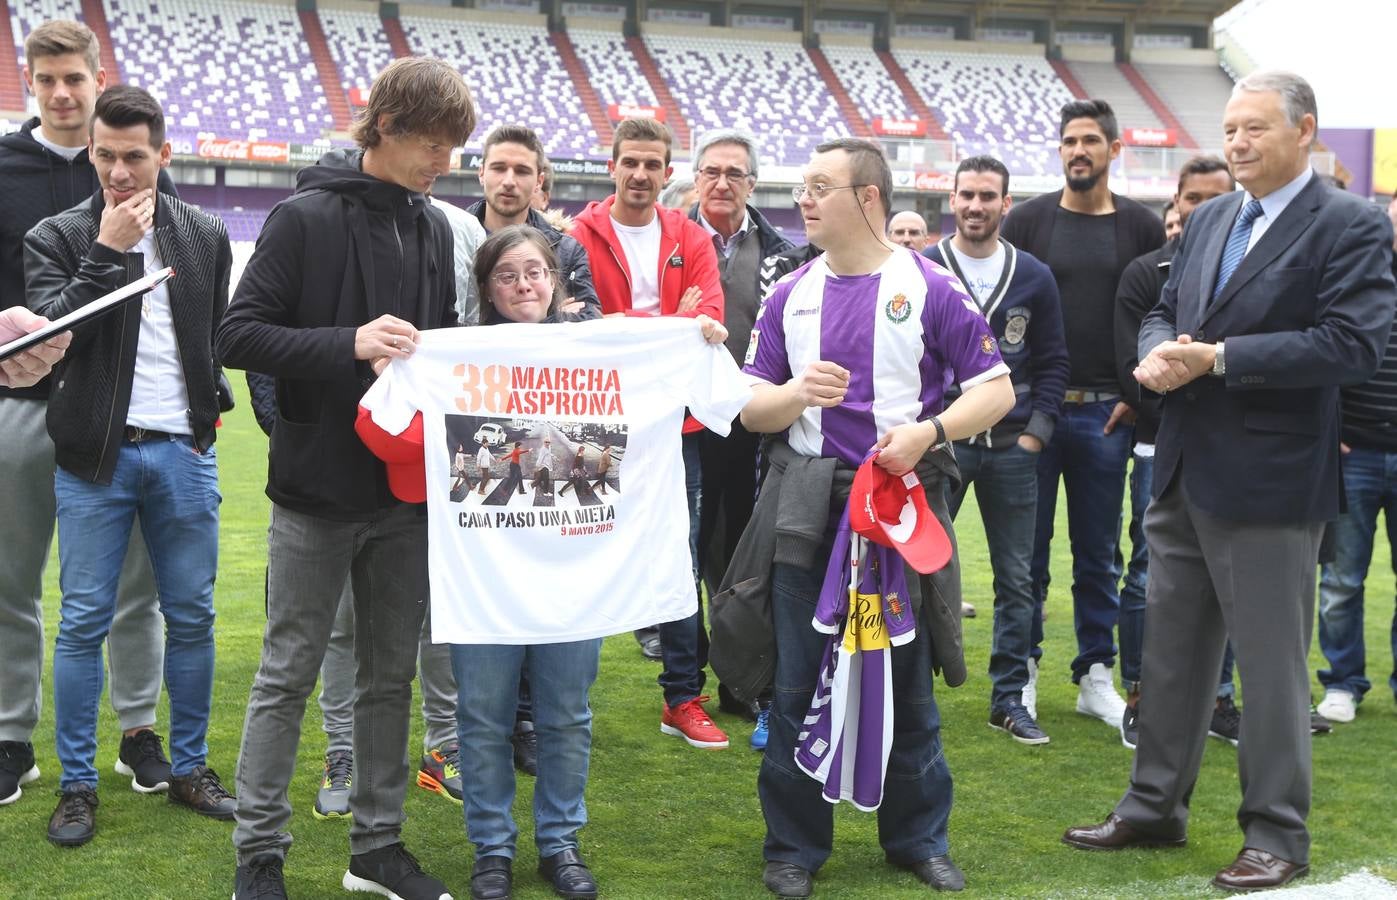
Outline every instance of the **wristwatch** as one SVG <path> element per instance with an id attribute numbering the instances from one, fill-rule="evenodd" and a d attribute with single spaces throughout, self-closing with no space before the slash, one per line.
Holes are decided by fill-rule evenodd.
<path id="1" fill-rule="evenodd" d="M 1224 377 L 1226 369 L 1225 360 L 1224 341 L 1218 341 L 1215 346 L 1215 357 L 1212 368 L 1211 374 L 1218 377 Z"/>

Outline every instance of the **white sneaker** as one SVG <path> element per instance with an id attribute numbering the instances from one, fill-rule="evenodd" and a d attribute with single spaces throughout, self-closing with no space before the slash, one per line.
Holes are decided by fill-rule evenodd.
<path id="1" fill-rule="evenodd" d="M 1111 670 L 1101 663 L 1091 665 L 1087 674 L 1079 680 L 1079 695 L 1076 708 L 1078 713 L 1100 719 L 1119 731 L 1122 725 L 1127 704 L 1114 687 Z"/>
<path id="2" fill-rule="evenodd" d="M 1029 674 L 1028 679 L 1021 692 L 1021 703 L 1028 711 L 1032 718 L 1037 719 L 1037 711 L 1036 707 L 1038 670 L 1037 660 L 1029 656 L 1027 664 Z"/>
<path id="3" fill-rule="evenodd" d="M 1324 697 L 1317 707 L 1319 714 L 1332 722 L 1341 723 L 1348 723 L 1353 722 L 1356 714 L 1356 700 L 1352 693 L 1339 689 L 1327 689 Z"/>

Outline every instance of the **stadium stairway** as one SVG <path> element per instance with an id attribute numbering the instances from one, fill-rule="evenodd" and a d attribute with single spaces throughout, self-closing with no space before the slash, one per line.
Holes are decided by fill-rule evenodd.
<path id="1" fill-rule="evenodd" d="M 81 8 L 82 20 L 94 33 L 100 45 L 100 62 L 106 74 L 106 83 L 108 86 L 122 82 L 120 66 L 117 61 L 107 19 L 104 3 L 100 0 L 81 0 Z"/>
<path id="2" fill-rule="evenodd" d="M 1183 148 L 1198 149 L 1198 143 L 1183 125 L 1168 106 L 1150 86 L 1138 70 L 1129 63 L 1122 62 L 1115 64 L 1126 79 L 1159 118 L 1166 128 L 1176 130 L 1179 144 Z"/>
<path id="3" fill-rule="evenodd" d="M 335 64 L 318 15 L 314 9 L 298 9 L 298 16 L 336 129 L 340 131 L 347 131 L 352 123 L 352 116 L 347 97 Z"/>
<path id="4" fill-rule="evenodd" d="M 880 49 L 876 54 L 901 92 L 909 108 L 913 110 L 919 119 L 927 123 L 928 127 L 927 138 L 940 141 L 950 141 L 950 137 L 945 131 L 939 118 L 934 114 L 891 53 Z"/>
<path id="5" fill-rule="evenodd" d="M 613 142 L 614 130 L 595 90 L 591 84 L 586 70 L 577 55 L 571 40 L 566 31 L 551 31 L 548 38 L 558 53 L 572 81 L 602 148 L 609 148 Z"/>
<path id="6" fill-rule="evenodd" d="M 382 20 L 385 33 L 395 58 L 402 58 L 414 55 L 402 26 L 400 18 L 396 16 L 384 16 Z"/>
<path id="7" fill-rule="evenodd" d="M 841 113 L 855 136 L 863 138 L 873 138 L 873 132 L 868 122 L 864 119 L 836 74 L 822 50 L 815 47 L 808 47 L 807 52 L 816 70 L 821 76 L 834 99 Z"/>
<path id="8" fill-rule="evenodd" d="M 1066 63 L 1059 59 L 1048 59 L 1048 63 L 1075 99 L 1089 99 L 1090 95 L 1085 89 Z"/>
<path id="9" fill-rule="evenodd" d="M 675 139 L 675 150 L 688 153 L 692 146 L 692 133 L 689 125 L 658 67 L 641 37 L 637 36 L 626 37 L 625 43 L 635 57 L 640 68 L 666 113 L 667 123 Z"/>
<path id="10" fill-rule="evenodd" d="M 0 65 L 0 110 L 19 113 L 26 109 L 26 99 L 22 81 L 20 75 L 19 64 L 12 65 Z M 17 45 L 12 29 L 12 21 L 8 1 L 0 0 L 0 46 L 13 48 Z"/>

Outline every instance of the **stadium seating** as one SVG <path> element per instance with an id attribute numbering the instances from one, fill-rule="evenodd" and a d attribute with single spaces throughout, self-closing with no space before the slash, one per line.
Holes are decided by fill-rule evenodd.
<path id="1" fill-rule="evenodd" d="M 876 118 L 912 119 L 917 114 L 908 106 L 897 85 L 871 47 L 858 47 L 829 43 L 822 48 L 830 64 L 864 119 L 870 122 Z"/>
<path id="2" fill-rule="evenodd" d="M 1071 71 L 1090 97 L 1106 100 L 1114 108 L 1119 128 L 1142 128 L 1163 129 L 1165 125 L 1145 100 L 1113 62 L 1097 62 L 1073 61 L 1068 64 Z"/>
<path id="3" fill-rule="evenodd" d="M 125 81 L 144 87 L 163 100 L 170 136 L 192 138 L 199 135 L 306 143 L 332 129 L 334 124 L 292 3 L 239 0 L 107 0 L 108 21 L 114 49 Z"/>
<path id="4" fill-rule="evenodd" d="M 1231 93 L 1232 81 L 1220 67 L 1159 64 L 1136 62 L 1135 67 L 1175 115 L 1204 152 L 1220 153 L 1222 142 L 1222 115 Z"/>
<path id="5" fill-rule="evenodd" d="M 709 129 L 738 126 L 751 130 L 761 143 L 763 161 L 799 166 L 807 161 L 814 147 L 823 140 L 850 135 L 850 130 L 839 111 L 836 102 L 800 44 L 726 38 L 646 33 L 645 42 L 696 137 Z"/>
<path id="6" fill-rule="evenodd" d="M 489 127 L 500 122 L 529 125 L 539 133 L 550 156 L 561 158 L 606 158 L 610 152 L 598 152 L 598 139 L 559 55 L 541 25 L 505 24 L 489 21 L 467 21 L 462 18 L 432 18 L 404 15 L 401 21 L 412 51 L 451 61 L 468 77 L 482 124 L 467 147 L 476 151 Z"/>
<path id="7" fill-rule="evenodd" d="M 394 59 L 379 14 L 371 8 L 351 9 L 322 6 L 318 12 L 325 36 L 346 92 L 358 87 L 366 93 L 376 75 Z"/>
<path id="8" fill-rule="evenodd" d="M 610 32 L 581 29 L 569 29 L 568 34 L 578 57 L 586 69 L 591 84 L 602 104 L 635 104 L 658 107 L 659 101 L 633 55 L 627 47 L 620 31 Z"/>
<path id="9" fill-rule="evenodd" d="M 82 21 L 81 0 L 10 0 L 9 9 L 12 20 L 12 31 L 16 46 L 16 53 L 20 66 L 24 62 L 23 42 L 30 32 L 44 22 L 53 19 L 66 19 Z"/>
<path id="10" fill-rule="evenodd" d="M 1015 172 L 1032 175 L 1049 175 L 1060 171 L 1056 154 L 1058 114 L 1061 106 L 1073 97 L 1044 57 L 1012 54 L 958 53 L 931 52 L 894 47 L 894 57 L 965 156 L 984 152 L 999 157 Z"/>

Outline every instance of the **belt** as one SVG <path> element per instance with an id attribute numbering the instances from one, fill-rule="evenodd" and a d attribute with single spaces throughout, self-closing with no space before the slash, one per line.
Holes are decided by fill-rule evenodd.
<path id="1" fill-rule="evenodd" d="M 1120 400 L 1121 396 L 1118 392 L 1102 391 L 1090 391 L 1069 389 L 1064 392 L 1064 403 L 1081 404 Z"/>
<path id="2" fill-rule="evenodd" d="M 134 426 L 126 425 L 123 432 L 124 441 L 135 443 L 156 440 L 170 440 L 178 436 L 166 432 Z"/>

